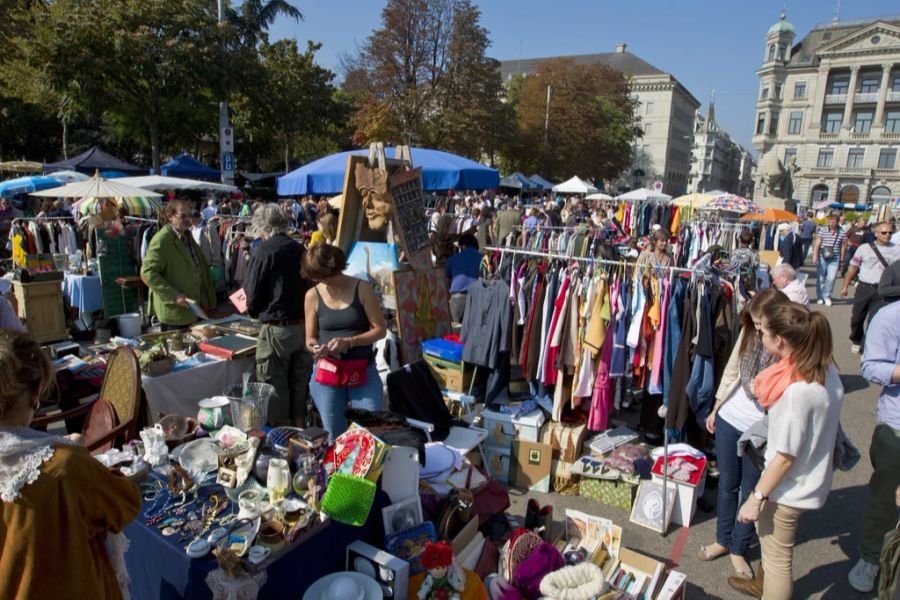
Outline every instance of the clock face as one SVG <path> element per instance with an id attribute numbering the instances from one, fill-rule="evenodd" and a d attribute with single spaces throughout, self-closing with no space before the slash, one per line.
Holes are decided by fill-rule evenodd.
<path id="1" fill-rule="evenodd" d="M 359 555 L 354 561 L 354 567 L 356 571 L 373 579 L 377 579 L 377 574 L 375 566 L 367 559 Z"/>

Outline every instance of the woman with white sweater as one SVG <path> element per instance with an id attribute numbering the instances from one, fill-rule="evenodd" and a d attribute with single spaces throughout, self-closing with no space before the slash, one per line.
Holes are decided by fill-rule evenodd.
<path id="1" fill-rule="evenodd" d="M 823 507 L 831 488 L 833 455 L 842 402 L 843 386 L 832 360 L 833 341 L 829 323 L 824 315 L 794 303 L 771 305 L 762 312 L 761 339 L 765 349 L 779 360 L 760 373 L 755 380 L 755 392 L 760 404 L 768 413 L 768 434 L 765 455 L 766 465 L 754 491 L 737 514 L 739 522 L 755 522 L 762 551 L 762 567 L 754 580 L 730 577 L 729 584 L 742 593 L 771 600 L 790 599 L 792 594 L 792 569 L 793 547 L 800 515 L 805 511 Z"/>

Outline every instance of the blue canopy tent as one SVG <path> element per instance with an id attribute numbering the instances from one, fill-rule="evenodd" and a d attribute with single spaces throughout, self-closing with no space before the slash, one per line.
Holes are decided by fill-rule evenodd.
<path id="1" fill-rule="evenodd" d="M 160 166 L 160 173 L 162 176 L 215 181 L 219 181 L 221 177 L 220 171 L 206 165 L 195 159 L 187 153 L 182 153 Z"/>
<path id="2" fill-rule="evenodd" d="M 539 189 L 539 185 L 532 181 L 521 173 L 519 172 L 514 172 L 500 180 L 500 187 L 520 190 L 523 192 L 536 191 Z"/>
<path id="3" fill-rule="evenodd" d="M 34 192 L 57 187 L 64 185 L 64 182 L 49 176 L 26 176 L 0 182 L 0 197 L 10 198 L 17 195 L 24 194 L 29 194 Z"/>
<path id="4" fill-rule="evenodd" d="M 530 175 L 529 180 L 540 186 L 544 190 L 551 190 L 557 184 L 555 184 L 540 176 L 540 175 L 535 174 L 531 176 Z"/>
<path id="5" fill-rule="evenodd" d="M 441 151 L 412 147 L 411 152 L 413 166 L 423 168 L 423 186 L 426 191 L 455 190 L 479 190 L 497 188 L 499 181 L 499 171 L 462 157 Z M 355 150 L 335 154 L 321 158 L 278 178 L 277 183 L 277 191 L 280 196 L 299 195 L 328 195 L 341 193 L 348 155 L 368 156 L 368 150 Z M 393 151 L 388 151 L 388 158 L 393 157 Z"/>

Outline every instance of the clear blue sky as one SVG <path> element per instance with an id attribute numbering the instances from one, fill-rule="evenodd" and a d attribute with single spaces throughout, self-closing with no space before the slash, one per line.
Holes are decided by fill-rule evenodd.
<path id="1" fill-rule="evenodd" d="M 629 51 L 657 67 L 674 75 L 701 103 L 704 115 L 711 93 L 715 89 L 717 121 L 740 143 L 750 150 L 755 104 L 759 82 L 754 72 L 763 60 L 765 34 L 786 5 L 788 20 L 795 25 L 798 42 L 815 24 L 830 21 L 838 4 L 837 0 L 807 0 L 797 1 L 755 0 L 747 2 L 724 0 L 474 0 L 482 12 L 482 23 L 488 30 L 492 44 L 489 55 L 500 60 L 613 51 L 618 42 L 627 42 Z M 380 13 L 385 0 L 290 0 L 306 17 L 301 23 L 281 18 L 270 31 L 272 39 L 295 38 L 304 46 L 307 39 L 324 44 L 318 55 L 318 62 L 336 72 L 341 54 L 350 53 L 380 24 Z M 899 14 L 900 4 L 895 0 L 840 0 L 841 21 Z"/>

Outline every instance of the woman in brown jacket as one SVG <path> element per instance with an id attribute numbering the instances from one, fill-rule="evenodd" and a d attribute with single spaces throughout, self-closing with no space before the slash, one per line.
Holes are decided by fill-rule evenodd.
<path id="1" fill-rule="evenodd" d="M 51 380 L 50 366 L 37 344 L 28 334 L 0 329 L 0 512 L 0 598 L 9 599 L 117 599 L 123 597 L 105 546 L 106 532 L 120 532 L 140 511 L 139 489 L 129 480 L 112 473 L 75 442 L 28 428 L 39 398 Z"/>

